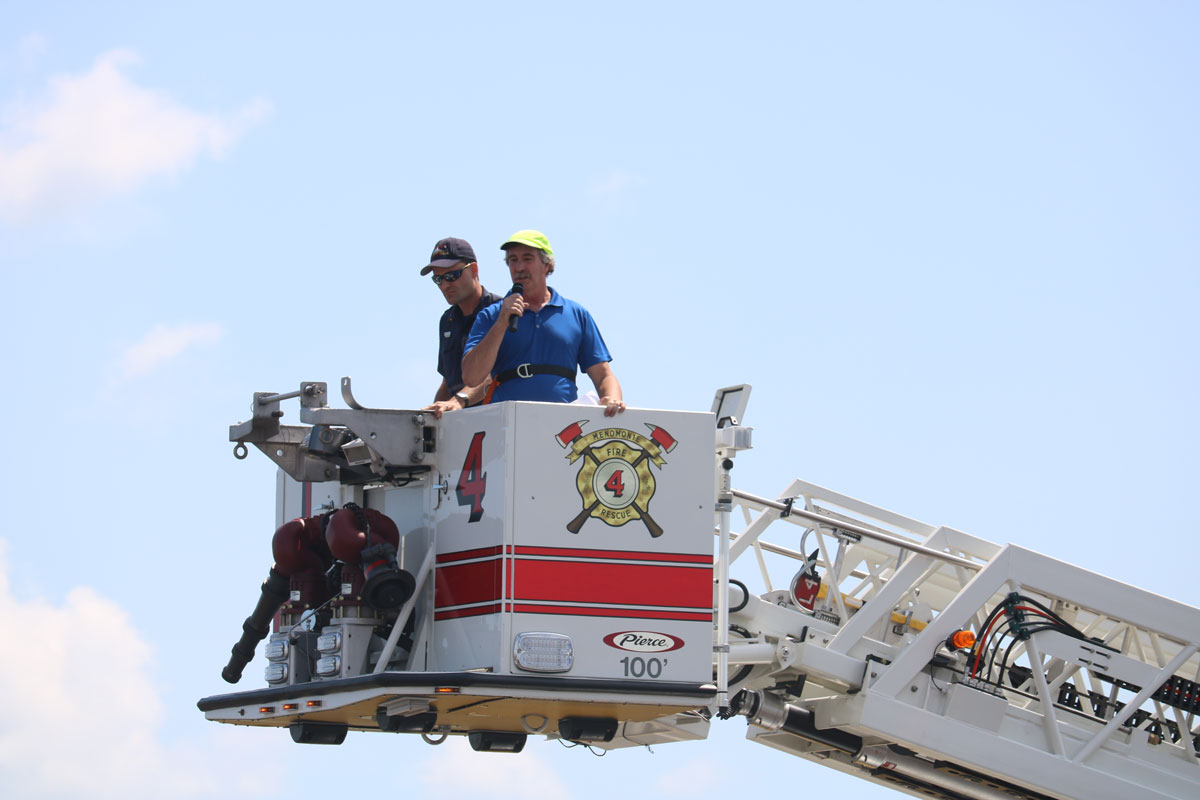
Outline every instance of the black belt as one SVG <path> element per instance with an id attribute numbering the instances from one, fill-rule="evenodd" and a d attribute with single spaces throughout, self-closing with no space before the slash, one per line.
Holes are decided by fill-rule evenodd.
<path id="1" fill-rule="evenodd" d="M 574 381 L 576 376 L 575 370 L 555 365 L 526 364 L 519 365 L 515 368 L 506 370 L 496 375 L 495 380 L 500 383 L 519 378 L 523 379 L 545 374 L 553 375 Z"/>

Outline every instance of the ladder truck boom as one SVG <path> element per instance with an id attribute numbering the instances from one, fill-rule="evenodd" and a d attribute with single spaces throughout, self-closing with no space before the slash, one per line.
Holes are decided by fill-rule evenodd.
<path id="1" fill-rule="evenodd" d="M 914 796 L 979 800 L 1200 798 L 1200 610 L 1013 544 L 999 545 L 948 527 L 927 524 L 798 479 L 769 499 L 732 486 L 733 459 L 752 446 L 752 430 L 742 424 L 750 386 L 720 389 L 709 412 L 632 409 L 610 419 L 596 406 L 511 402 L 446 414 L 439 421 L 419 411 L 366 408 L 342 379 L 343 409 L 329 405 L 327 384 L 308 381 L 289 394 L 255 393 L 251 418 L 229 428 L 239 459 L 251 443 L 278 465 L 273 564 L 221 677 L 235 684 L 259 649 L 265 658 L 265 687 L 206 697 L 197 704 L 209 720 L 288 730 L 298 743 L 338 744 L 350 731 L 413 733 L 432 743 L 465 734 L 476 751 L 519 752 L 532 734 L 608 749 L 705 739 L 713 720 L 745 719 L 749 740 Z M 301 426 L 281 425 L 280 403 L 299 398 Z"/>

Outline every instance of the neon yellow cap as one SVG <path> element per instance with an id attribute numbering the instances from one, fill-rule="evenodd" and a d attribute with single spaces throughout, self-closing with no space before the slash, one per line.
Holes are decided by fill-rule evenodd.
<path id="1" fill-rule="evenodd" d="M 501 246 L 501 250 L 506 250 L 509 245 L 516 244 L 526 245 L 544 251 L 548 256 L 553 256 L 553 250 L 546 236 L 539 231 L 530 229 L 518 231 L 510 236 L 508 240 Z"/>

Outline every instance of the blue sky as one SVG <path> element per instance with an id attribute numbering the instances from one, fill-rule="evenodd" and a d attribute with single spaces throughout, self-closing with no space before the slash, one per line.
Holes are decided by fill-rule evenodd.
<path id="1" fill-rule="evenodd" d="M 0 262 L 8 304 L 1 321 L 10 453 L 1 469 L 10 494 L 0 550 L 0 596 L 14 647 L 0 665 L 0 782 L 21 797 L 287 797 L 301 789 L 371 791 L 383 773 L 418 789 L 505 799 L 541 780 L 580 800 L 640 787 L 665 796 L 830 787 L 858 798 L 891 793 L 739 740 L 742 722 L 725 723 L 712 741 L 595 758 L 540 742 L 515 759 L 474 756 L 456 743 L 432 751 L 416 739 L 362 736 L 315 756 L 282 734 L 206 724 L 193 702 L 223 689 L 218 672 L 269 564 L 274 479 L 266 459 L 232 460 L 226 426 L 245 417 L 251 393 L 350 375 L 367 405 L 409 407 L 426 404 L 437 386 L 435 329 L 442 299 L 418 271 L 438 237 L 461 236 L 475 244 L 489 288 L 506 286 L 498 245 L 516 228 L 544 230 L 559 256 L 553 286 L 593 310 L 631 406 L 706 409 L 717 386 L 749 382 L 756 449 L 738 458 L 736 486 L 771 496 L 797 476 L 917 518 L 1028 547 L 1194 605 L 1198 460 L 1196 314 L 1200 290 L 1200 151 L 1197 143 L 1200 12 L 1193 3 L 856 3 L 505 5 L 112 4 L 0 2 Z"/>

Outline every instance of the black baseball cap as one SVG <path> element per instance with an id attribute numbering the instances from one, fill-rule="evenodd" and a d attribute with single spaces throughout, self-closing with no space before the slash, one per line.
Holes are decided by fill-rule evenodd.
<path id="1" fill-rule="evenodd" d="M 438 241 L 430 257 L 430 263 L 421 269 L 420 275 L 424 276 L 431 272 L 434 268 L 449 267 L 464 261 L 473 262 L 477 261 L 474 251 L 465 239 L 449 237 Z"/>

